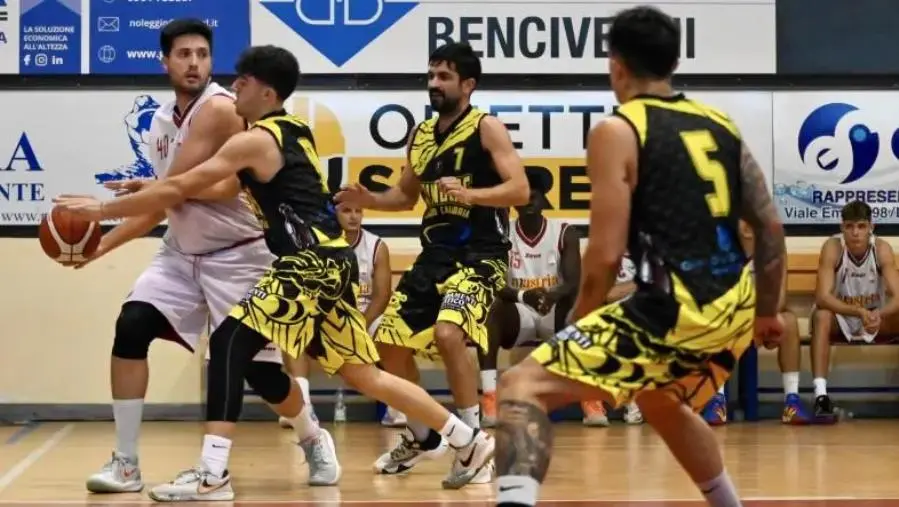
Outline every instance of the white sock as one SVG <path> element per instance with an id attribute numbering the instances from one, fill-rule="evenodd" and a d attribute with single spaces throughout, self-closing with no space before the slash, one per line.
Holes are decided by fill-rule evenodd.
<path id="1" fill-rule="evenodd" d="M 227 468 L 231 446 L 232 444 L 231 440 L 220 436 L 206 434 L 204 437 L 201 458 L 202 465 L 211 473 L 215 476 L 221 478 Z"/>
<path id="2" fill-rule="evenodd" d="M 520 504 L 530 506 L 536 506 L 538 498 L 540 484 L 537 480 L 529 476 L 515 475 L 506 475 L 497 478 L 497 486 L 498 492 L 496 498 L 496 504 L 509 503 Z"/>
<path id="3" fill-rule="evenodd" d="M 116 451 L 136 461 L 138 454 L 138 440 L 142 419 L 143 399 L 129 399 L 125 400 L 113 400 L 113 410 L 115 423 L 117 443 L 116 444 Z"/>
<path id="4" fill-rule="evenodd" d="M 320 427 L 316 418 L 313 417 L 312 406 L 305 402 L 299 414 L 291 420 L 291 424 L 299 441 L 302 442 L 310 438 L 314 438 L 318 436 L 320 432 Z"/>
<path id="5" fill-rule="evenodd" d="M 314 406 L 311 401 L 310 386 L 308 379 L 304 377 L 296 377 L 295 380 L 301 389 L 304 405 L 304 409 L 308 406 L 308 414 L 312 421 L 314 421 L 317 426 L 318 419 L 314 411 Z"/>
<path id="6" fill-rule="evenodd" d="M 738 496 L 735 488 L 726 470 L 717 477 L 707 482 L 697 485 L 711 507 L 741 507 L 741 502 Z"/>
<path id="7" fill-rule="evenodd" d="M 456 448 L 462 448 L 469 444 L 473 438 L 474 430 L 461 421 L 459 418 L 451 414 L 444 426 L 440 431 L 441 435 L 446 438 L 450 445 Z"/>
<path id="8" fill-rule="evenodd" d="M 719 387 L 718 394 L 725 395 L 725 385 L 722 385 Z"/>
<path id="9" fill-rule="evenodd" d="M 799 372 L 785 372 L 782 374 L 784 391 L 785 395 L 798 394 L 799 386 L 799 382 L 800 376 Z"/>
<path id="10" fill-rule="evenodd" d="M 481 384 L 481 388 L 484 394 L 496 392 L 497 374 L 497 370 L 492 369 L 490 370 L 482 370 L 480 373 Z"/>
<path id="11" fill-rule="evenodd" d="M 480 428 L 480 406 L 481 405 L 477 404 L 472 407 L 460 409 L 458 410 L 461 420 L 467 425 L 472 428 Z"/>
<path id="12" fill-rule="evenodd" d="M 825 378 L 814 378 L 813 381 L 815 396 L 820 396 L 827 395 L 826 380 Z"/>
<path id="13" fill-rule="evenodd" d="M 424 442 L 427 438 L 431 430 L 428 426 L 420 422 L 412 420 L 407 420 L 407 426 L 413 434 L 416 441 L 420 442 Z"/>

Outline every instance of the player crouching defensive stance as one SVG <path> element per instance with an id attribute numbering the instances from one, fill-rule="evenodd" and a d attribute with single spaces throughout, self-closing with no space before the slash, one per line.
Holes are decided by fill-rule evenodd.
<path id="1" fill-rule="evenodd" d="M 268 271 L 211 336 L 207 397 L 206 432 L 199 466 L 178 475 L 172 482 L 152 488 L 149 495 L 156 501 L 201 501 L 234 499 L 228 465 L 232 434 L 242 409 L 244 378 L 253 358 L 270 340 L 295 359 L 304 353 L 316 358 L 328 374 L 338 373 L 353 389 L 398 409 L 436 430 L 457 450 L 461 466 L 443 482 L 444 488 L 457 489 L 470 482 L 493 458 L 494 440 L 486 433 L 469 427 L 430 397 L 422 388 L 377 369 L 378 354 L 356 303 L 352 283 L 358 276 L 356 258 L 339 225 L 315 147 L 312 131 L 302 120 L 287 113 L 282 104 L 295 91 L 299 78 L 299 64 L 289 51 L 273 46 L 250 47 L 238 60 L 235 86 L 237 112 L 249 122 L 251 128 L 230 138 L 212 158 L 193 169 L 135 193 L 103 203 L 91 198 L 63 196 L 55 200 L 56 204 L 91 221 L 132 216 L 176 206 L 198 192 L 228 178 L 238 177 L 263 227 L 267 245 L 276 257 Z M 335 485 L 341 474 L 332 437 L 324 429 L 312 428 L 299 416 L 303 403 L 299 388 L 285 372 L 255 379 L 254 390 L 282 416 L 292 418 L 313 444 L 306 446 L 310 485 Z"/>

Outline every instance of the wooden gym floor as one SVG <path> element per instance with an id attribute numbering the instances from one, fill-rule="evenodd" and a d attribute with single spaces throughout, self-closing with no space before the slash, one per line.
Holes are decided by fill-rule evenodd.
<path id="1" fill-rule="evenodd" d="M 855 421 L 831 427 L 784 427 L 776 423 L 736 424 L 715 430 L 724 445 L 727 465 L 748 506 L 849 507 L 899 506 L 899 481 L 895 481 L 899 452 L 899 421 Z M 339 505 L 404 506 L 492 506 L 493 485 L 470 486 L 460 491 L 442 491 L 440 481 L 450 466 L 450 458 L 421 466 L 406 477 L 374 476 L 369 468 L 376 456 L 396 440 L 396 431 L 369 424 L 330 425 L 345 472 L 339 488 L 308 488 L 305 484 L 306 468 L 288 430 L 282 430 L 274 423 L 245 423 L 240 426 L 230 460 L 239 504 L 323 506 Z M 542 506 L 704 506 L 693 486 L 648 426 L 631 427 L 618 423 L 607 429 L 592 429 L 569 423 L 557 425 L 555 452 L 550 475 L 542 491 Z M 0 504 L 78 504 L 87 505 L 150 504 L 145 494 L 91 495 L 84 490 L 84 480 L 107 460 L 114 442 L 113 423 L 47 423 L 29 427 L 0 427 Z M 141 440 L 141 466 L 148 485 L 165 481 L 197 462 L 202 431 L 198 423 L 159 422 L 144 424 Z"/>

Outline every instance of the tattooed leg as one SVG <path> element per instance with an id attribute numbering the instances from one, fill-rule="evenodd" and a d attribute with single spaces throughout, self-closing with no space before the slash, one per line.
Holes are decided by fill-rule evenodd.
<path id="1" fill-rule="evenodd" d="M 495 457 L 498 477 L 497 505 L 505 507 L 518 506 L 535 506 L 538 496 L 539 486 L 545 479 L 551 458 L 553 440 L 551 423 L 543 407 L 530 401 L 502 399 L 499 404 L 499 419 L 496 430 L 497 452 Z"/>

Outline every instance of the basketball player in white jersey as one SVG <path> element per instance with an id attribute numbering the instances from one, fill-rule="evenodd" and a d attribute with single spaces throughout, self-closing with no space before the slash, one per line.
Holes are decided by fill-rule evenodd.
<path id="1" fill-rule="evenodd" d="M 817 277 L 816 300 L 812 324 L 812 363 L 815 393 L 814 416 L 821 422 L 836 422 L 836 416 L 833 404 L 827 393 L 826 382 L 829 366 L 830 343 L 832 339 L 873 342 L 879 335 L 893 335 L 899 331 L 899 277 L 891 245 L 873 234 L 872 212 L 870 206 L 861 201 L 854 201 L 845 205 L 841 211 L 841 233 L 825 241 L 820 253 Z M 886 297 L 887 291 L 893 296 L 889 301 Z"/>
<path id="2" fill-rule="evenodd" d="M 137 492 L 144 488 L 138 461 L 138 439 L 148 379 L 147 355 L 152 340 L 159 337 L 173 340 L 190 350 L 195 350 L 203 333 L 219 324 L 268 267 L 273 258 L 266 245 L 258 221 L 240 197 L 238 178 L 220 181 L 195 199 L 165 212 L 130 218 L 104 236 L 92 260 L 137 237 L 143 236 L 168 217 L 168 230 L 161 248 L 149 266 L 137 280 L 116 321 L 111 366 L 111 383 L 117 442 L 111 460 L 87 480 L 87 489 L 97 493 Z M 245 121 L 235 113 L 232 94 L 210 80 L 212 32 L 202 20 L 180 19 L 167 24 L 159 35 L 164 65 L 175 92 L 175 100 L 159 108 L 154 115 L 150 131 L 151 159 L 158 177 L 173 177 L 209 159 L 233 135 L 245 129 Z M 265 376 L 280 374 L 281 355 L 272 344 L 258 353 L 250 375 Z M 153 182 L 138 182 L 109 186 L 129 193 Z M 307 456 L 320 442 L 302 435 Z M 314 431 L 318 424 L 295 424 L 306 432 Z"/>
<path id="3" fill-rule="evenodd" d="M 527 355 L 521 353 L 547 339 L 564 326 L 574 298 L 580 278 L 580 246 L 577 231 L 561 221 L 548 219 L 543 215 L 549 185 L 532 173 L 527 173 L 531 190 L 528 204 L 516 208 L 518 219 L 511 223 L 508 283 L 500 292 L 491 312 L 489 329 L 491 341 L 488 353 L 479 355 L 482 391 L 482 426 L 493 427 L 497 415 L 496 396 L 497 360 L 499 348 L 512 349 L 513 364 Z M 584 421 L 587 425 L 609 424 L 601 403 L 583 403 Z"/>

